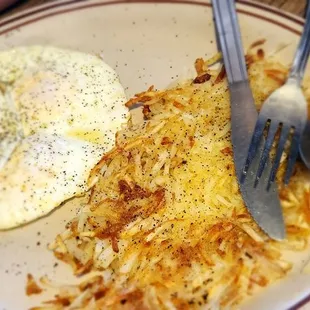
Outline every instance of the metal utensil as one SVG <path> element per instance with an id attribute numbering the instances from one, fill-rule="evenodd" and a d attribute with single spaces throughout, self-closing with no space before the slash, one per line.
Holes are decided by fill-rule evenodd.
<path id="1" fill-rule="evenodd" d="M 256 180 L 254 186 L 261 182 L 265 184 L 267 190 L 269 190 L 270 184 L 274 182 L 281 158 L 285 148 L 285 144 L 289 139 L 291 143 L 284 180 L 285 184 L 288 184 L 298 155 L 299 144 L 307 122 L 307 103 L 301 88 L 301 83 L 309 56 L 310 50 L 310 7 L 307 7 L 306 21 L 301 39 L 295 55 L 294 61 L 286 83 L 270 95 L 264 103 L 256 123 L 243 172 L 243 180 L 247 178 L 247 173 L 256 174 Z M 265 168 L 265 164 L 268 158 L 277 133 L 280 135 L 276 153 L 270 173 L 268 181 L 259 180 Z M 250 164 L 256 155 L 257 149 L 259 148 L 261 139 L 266 128 L 268 132 L 266 141 L 258 168 Z"/>
<path id="2" fill-rule="evenodd" d="M 252 134 L 257 118 L 257 113 L 249 83 L 245 63 L 243 50 L 241 42 L 240 31 L 238 24 L 236 10 L 234 1 L 230 0 L 212 0 L 214 18 L 220 46 L 222 52 L 229 85 L 231 99 L 231 112 L 232 140 L 236 173 L 239 181 L 240 190 L 247 208 L 254 219 L 261 228 L 272 238 L 279 240 L 285 238 L 285 229 L 281 207 L 276 186 L 272 184 L 272 190 L 267 192 L 264 187 L 259 185 L 254 189 L 255 175 L 249 175 L 241 185 L 240 181 L 244 165 L 251 139 Z M 258 165 L 258 160 L 254 158 L 253 165 Z M 265 178 L 269 177 L 263 173 L 262 177 Z M 266 165 L 270 166 L 268 160 Z"/>
<path id="3" fill-rule="evenodd" d="M 299 152 L 302 160 L 308 169 L 310 169 L 310 120 L 308 119 L 299 147 Z M 310 1 L 308 0 L 306 3 L 306 8 L 304 17 L 306 18 L 307 13 L 310 5 Z"/>
<path id="4" fill-rule="evenodd" d="M 308 120 L 299 146 L 299 150 L 301 158 L 303 162 L 309 170 L 310 168 L 310 120 Z"/>

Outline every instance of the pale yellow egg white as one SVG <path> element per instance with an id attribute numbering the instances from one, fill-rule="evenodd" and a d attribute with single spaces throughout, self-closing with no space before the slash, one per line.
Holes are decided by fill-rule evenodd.
<path id="1" fill-rule="evenodd" d="M 45 47 L 41 46 L 33 46 L 29 47 L 20 47 L 7 50 L 0 52 L 0 77 L 1 83 L 6 85 L 10 85 L 16 81 L 25 71 L 36 67 L 36 63 L 42 53 L 42 52 Z"/>
<path id="2" fill-rule="evenodd" d="M 38 133 L 25 138 L 13 154 L 3 169 L 0 170 L 0 228 L 5 229 L 14 227 L 28 222 L 37 218 L 45 215 L 58 206 L 64 201 L 74 196 L 83 194 L 88 188 L 87 180 L 90 172 L 93 167 L 100 159 L 103 152 L 103 148 L 95 144 L 80 140 L 53 135 L 46 133 Z"/>
<path id="3" fill-rule="evenodd" d="M 5 165 L 11 154 L 22 138 L 23 135 L 19 117 L 14 105 L 10 104 L 9 100 L 6 99 L 7 95 L 3 89 L 0 84 L 0 169 Z"/>
<path id="4" fill-rule="evenodd" d="M 105 145 L 108 149 L 114 142 L 115 131 L 124 120 L 127 112 L 123 105 L 126 100 L 124 91 L 114 70 L 107 65 L 97 56 L 51 47 L 34 46 L 15 49 L 13 53 L 16 60 L 12 62 L 12 51 L 7 51 L 0 53 L 0 80 L 3 75 L 7 74 L 9 78 L 5 79 L 12 84 L 7 86 L 11 93 L 11 97 L 21 114 L 24 134 L 29 135 L 43 129 L 53 133 L 69 135 Z"/>
<path id="5" fill-rule="evenodd" d="M 106 151 L 114 145 L 115 134 L 127 117 L 127 110 L 124 105 L 126 98 L 123 88 L 115 71 L 96 56 L 53 47 L 29 46 L 0 52 L 0 219 L 0 229 L 8 229 L 29 222 L 46 214 L 67 199 L 83 193 L 89 189 L 87 182 L 90 171 Z"/>

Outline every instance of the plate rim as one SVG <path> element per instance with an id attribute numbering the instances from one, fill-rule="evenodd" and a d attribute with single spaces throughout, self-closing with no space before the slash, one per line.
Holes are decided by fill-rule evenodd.
<path id="1" fill-rule="evenodd" d="M 6 34 L 19 28 L 46 18 L 92 7 L 108 5 L 123 4 L 148 3 L 165 4 L 180 4 L 195 5 L 211 7 L 210 0 L 101 0 L 97 1 L 93 0 L 54 0 L 52 2 L 36 6 L 19 12 L 0 20 L 0 36 Z M 270 6 L 265 4 L 250 0 L 237 0 L 237 4 L 246 7 L 270 13 L 276 17 L 289 20 L 289 21 L 298 26 L 304 26 L 304 19 L 298 16 Z M 300 31 L 283 23 L 276 19 L 268 17 L 247 11 L 241 8 L 236 8 L 239 13 L 248 15 L 256 18 L 265 20 L 266 21 L 279 26 L 295 34 L 300 35 Z"/>
<path id="2" fill-rule="evenodd" d="M 130 4 L 135 4 L 139 3 L 144 4 L 178 4 L 197 5 L 207 7 L 212 7 L 210 0 L 54 0 L 52 2 L 35 6 L 9 16 L 0 19 L 0 38 L 10 32 L 18 29 L 29 24 L 32 24 L 46 18 L 88 8 L 107 5 Z M 263 4 L 259 2 L 250 0 L 236 0 L 238 6 L 237 9 L 238 13 L 245 14 L 252 17 L 262 19 L 273 24 L 281 27 L 297 35 L 301 35 L 301 32 L 295 28 L 301 27 L 304 25 L 304 18 L 298 16 L 271 6 L 267 4 Z M 309 294 L 290 307 L 288 310 L 297 310 L 310 302 L 310 292 Z M 258 12 L 255 13 L 243 10 L 247 8 L 270 13 L 273 17 L 260 16 Z M 287 19 L 298 27 L 294 28 L 284 24 L 278 20 L 279 18 L 283 19 Z"/>

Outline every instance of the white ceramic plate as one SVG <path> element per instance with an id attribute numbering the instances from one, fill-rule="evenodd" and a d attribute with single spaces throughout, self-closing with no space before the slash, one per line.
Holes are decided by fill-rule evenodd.
<path id="1" fill-rule="evenodd" d="M 88 1 L 58 1 L 23 12 L 0 22 L 0 49 L 5 49 L 13 46 L 37 44 L 48 44 L 95 53 L 102 53 L 106 61 L 117 70 L 129 96 L 153 84 L 160 88 L 166 87 L 173 80 L 187 73 L 197 57 L 207 57 L 215 54 L 216 48 L 210 2 L 197 0 L 167 1 L 106 1 L 102 0 Z M 71 218 L 79 204 L 79 200 L 73 200 L 56 210 L 51 215 L 22 228 L 7 232 L 0 232 L 0 310 L 21 310 L 37 304 L 42 297 L 27 298 L 24 292 L 26 273 L 33 273 L 36 277 L 46 273 L 61 282 L 73 280 L 69 267 L 62 264 L 56 265 L 52 254 L 45 247 Z M 303 22 L 297 17 L 250 1 L 239 1 L 238 8 L 244 46 L 246 47 L 256 39 L 267 38 L 266 50 L 271 53 L 286 45 L 277 55 L 285 63 L 290 63 L 296 46 Z M 310 275 L 297 273 L 290 278 L 275 285 L 252 300 L 252 304 L 244 305 L 248 309 L 288 309 L 307 299 L 310 294 Z"/>

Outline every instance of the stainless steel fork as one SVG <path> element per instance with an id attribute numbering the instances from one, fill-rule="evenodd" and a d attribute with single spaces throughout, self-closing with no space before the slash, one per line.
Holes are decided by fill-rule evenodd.
<path id="1" fill-rule="evenodd" d="M 310 6 L 308 6 L 307 11 L 305 24 L 301 39 L 295 55 L 294 61 L 286 83 L 267 98 L 259 114 L 252 137 L 243 171 L 242 182 L 246 179 L 248 174 L 256 174 L 255 187 L 260 180 L 277 133 L 279 133 L 279 138 L 276 152 L 266 186 L 268 191 L 272 182 L 274 182 L 283 152 L 287 141 L 291 143 L 288 155 L 288 159 L 284 179 L 285 184 L 288 184 L 293 171 L 294 164 L 298 155 L 298 149 L 301 137 L 306 125 L 307 117 L 307 103 L 301 89 L 301 84 L 310 51 Z M 261 145 L 262 137 L 266 128 L 268 132 L 257 171 L 255 171 L 255 167 L 251 164 L 257 153 L 258 149 Z M 266 182 L 264 178 L 260 182 Z"/>

